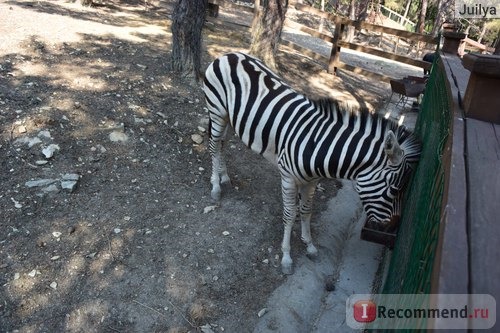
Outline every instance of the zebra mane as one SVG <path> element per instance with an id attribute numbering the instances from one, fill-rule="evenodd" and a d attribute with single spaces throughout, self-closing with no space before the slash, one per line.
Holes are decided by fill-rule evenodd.
<path id="1" fill-rule="evenodd" d="M 394 120 L 386 118 L 379 114 L 374 112 L 370 112 L 367 107 L 361 107 L 352 103 L 347 103 L 331 98 L 320 98 L 322 99 L 312 100 L 317 109 L 323 112 L 338 112 L 340 118 L 342 118 L 348 121 L 360 119 L 362 123 L 366 123 L 366 118 L 370 117 L 378 126 L 385 130 L 385 132 L 392 130 L 396 136 L 401 147 L 405 152 L 408 161 L 413 162 L 417 162 L 420 155 L 421 147 L 420 141 L 414 133 L 407 129 L 405 125 L 400 125 Z"/>

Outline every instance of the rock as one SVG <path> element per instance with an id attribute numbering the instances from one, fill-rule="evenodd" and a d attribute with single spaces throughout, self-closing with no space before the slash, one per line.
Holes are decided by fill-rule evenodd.
<path id="1" fill-rule="evenodd" d="M 78 181 L 80 179 L 80 175 L 75 173 L 66 173 L 61 176 L 61 180 L 68 181 Z"/>
<path id="2" fill-rule="evenodd" d="M 26 133 L 27 131 L 26 126 L 22 125 L 17 128 L 17 129 L 19 133 Z"/>
<path id="3" fill-rule="evenodd" d="M 122 230 L 120 228 L 116 228 L 112 231 L 116 234 L 122 233 L 121 232 Z"/>
<path id="4" fill-rule="evenodd" d="M 264 308 L 260 310 L 257 315 L 258 315 L 259 319 L 260 318 L 266 314 L 268 310 L 267 308 Z"/>
<path id="5" fill-rule="evenodd" d="M 59 145 L 55 144 L 50 144 L 50 145 L 43 149 L 42 150 L 43 155 L 48 159 L 52 158 L 55 152 L 56 151 L 60 150 L 60 149 Z"/>
<path id="6" fill-rule="evenodd" d="M 11 198 L 11 200 L 14 204 L 14 207 L 18 209 L 19 209 L 23 207 L 20 203 L 13 198 Z"/>
<path id="7" fill-rule="evenodd" d="M 60 256 L 56 255 L 57 256 L 54 256 L 50 258 L 52 261 L 56 261 L 56 260 L 60 259 Z"/>
<path id="8" fill-rule="evenodd" d="M 57 282 L 52 282 L 50 285 L 50 287 L 54 290 L 56 290 L 58 285 Z"/>
<path id="9" fill-rule="evenodd" d="M 204 208 L 203 213 L 206 214 L 210 212 L 215 210 L 218 207 L 215 205 L 211 205 L 213 206 L 208 206 Z"/>
<path id="10" fill-rule="evenodd" d="M 56 238 L 61 238 L 59 237 L 63 234 L 61 232 L 55 231 L 56 232 L 52 232 L 52 235 Z"/>
<path id="11" fill-rule="evenodd" d="M 203 137 L 201 135 L 196 133 L 197 134 L 192 134 L 191 137 L 192 141 L 197 144 L 199 144 L 203 143 Z"/>
<path id="12" fill-rule="evenodd" d="M 227 231 L 223 231 L 222 234 L 225 236 L 227 236 L 231 233 Z"/>
<path id="13" fill-rule="evenodd" d="M 269 259 L 266 259 L 262 260 L 262 263 L 267 264 L 269 264 Z"/>
<path id="14" fill-rule="evenodd" d="M 39 271 L 35 269 L 34 269 L 28 273 L 28 276 L 32 277 L 32 278 L 36 276 L 38 273 L 38 275 L 41 274 L 40 271 Z"/>
<path id="15" fill-rule="evenodd" d="M 115 142 L 124 142 L 128 141 L 128 137 L 125 133 L 118 131 L 114 131 L 110 133 L 109 136 L 110 141 Z"/>
<path id="16" fill-rule="evenodd" d="M 20 273 L 15 273 L 13 278 L 14 280 L 18 280 L 20 277 Z"/>
<path id="17" fill-rule="evenodd" d="M 57 179 L 41 179 L 37 180 L 33 180 L 25 182 L 25 186 L 29 188 L 36 187 L 40 187 L 50 185 L 55 183 L 56 181 L 57 183 Z"/>
<path id="18" fill-rule="evenodd" d="M 64 190 L 68 190 L 69 192 L 73 192 L 75 189 L 77 185 L 77 181 L 67 180 L 62 180 L 60 183 L 62 189 Z"/>
<path id="19" fill-rule="evenodd" d="M 47 164 L 49 162 L 46 160 L 39 160 L 35 161 L 36 166 L 37 165 L 41 165 L 39 166 Z"/>
<path id="20" fill-rule="evenodd" d="M 59 192 L 61 190 L 54 184 L 48 186 L 43 188 L 42 191 L 45 193 L 55 192 Z"/>
<path id="21" fill-rule="evenodd" d="M 50 132 L 47 130 L 42 130 L 38 133 L 37 137 L 41 138 L 52 139 Z"/>
<path id="22" fill-rule="evenodd" d="M 210 324 L 205 324 L 207 325 L 200 326 L 201 331 L 204 333 L 214 333 Z"/>
<path id="23" fill-rule="evenodd" d="M 207 130 L 203 127 L 199 126 L 197 127 L 198 131 L 200 131 L 201 133 L 205 133 L 206 131 Z"/>
<path id="24" fill-rule="evenodd" d="M 35 145 L 42 143 L 42 141 L 40 138 L 36 137 L 32 138 L 28 137 L 22 137 L 17 139 L 13 142 L 15 146 L 16 145 L 28 144 L 29 149 Z"/>

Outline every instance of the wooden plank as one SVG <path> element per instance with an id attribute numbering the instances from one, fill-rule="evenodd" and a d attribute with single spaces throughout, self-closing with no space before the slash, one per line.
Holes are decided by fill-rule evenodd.
<path id="1" fill-rule="evenodd" d="M 238 11 L 242 11 L 250 13 L 254 13 L 254 9 L 253 7 L 237 4 L 222 0 L 209 0 L 208 2 L 212 4 L 217 5 L 224 8 L 229 8 L 234 9 Z"/>
<path id="2" fill-rule="evenodd" d="M 485 51 L 493 53 L 495 50 L 494 48 L 490 47 L 489 47 L 471 39 L 467 37 L 464 40 L 465 44 L 466 43 L 466 47 L 464 48 L 468 48 L 467 46 L 471 46 L 473 48 L 478 49 L 482 51 Z"/>
<path id="3" fill-rule="evenodd" d="M 470 255 L 470 292 L 489 294 L 496 299 L 500 299 L 500 285 L 498 281 L 500 274 L 500 266 L 496 263 L 500 255 L 500 204 L 500 125 L 494 124 L 473 119 L 467 119 L 467 155 L 468 177 L 468 196 L 469 200 L 468 211 Z"/>
<path id="4" fill-rule="evenodd" d="M 210 24 L 226 26 L 226 27 L 246 33 L 250 31 L 250 26 L 243 24 L 235 23 L 212 17 L 206 17 L 206 22 Z"/>
<path id="5" fill-rule="evenodd" d="M 285 26 L 289 27 L 296 30 L 304 32 L 312 36 L 333 44 L 334 43 L 334 39 L 333 37 L 320 32 L 314 29 L 310 28 L 306 26 L 290 20 L 286 18 L 285 22 Z"/>
<path id="6" fill-rule="evenodd" d="M 404 30 L 391 28 L 359 21 L 355 21 L 345 18 L 330 14 L 309 6 L 301 4 L 296 4 L 296 9 L 305 12 L 313 14 L 329 20 L 335 23 L 341 23 L 346 25 L 353 26 L 358 30 L 365 29 L 372 31 L 380 32 L 398 36 L 410 39 L 415 41 L 419 41 L 437 45 L 439 41 L 437 37 L 410 32 Z"/>
<path id="7" fill-rule="evenodd" d="M 394 79 L 394 78 L 377 73 L 369 71 L 368 70 L 346 64 L 342 62 L 338 62 L 335 67 L 345 70 L 353 72 L 357 74 L 360 74 L 366 77 L 371 78 L 375 80 L 387 82 Z"/>
<path id="8" fill-rule="evenodd" d="M 288 47 L 299 52 L 303 55 L 307 56 L 323 64 L 325 64 L 325 68 L 328 61 L 328 58 L 309 49 L 301 46 L 290 41 L 283 39 L 281 39 L 280 45 Z"/>
<path id="9" fill-rule="evenodd" d="M 367 53 L 404 63 L 429 70 L 431 69 L 432 65 L 431 63 L 420 60 L 418 60 L 388 52 L 354 43 L 350 43 L 343 41 L 339 42 L 339 44 L 342 47 L 362 52 Z"/>

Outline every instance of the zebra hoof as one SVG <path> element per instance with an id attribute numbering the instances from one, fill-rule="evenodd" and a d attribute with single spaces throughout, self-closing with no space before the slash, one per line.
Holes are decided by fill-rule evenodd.
<path id="1" fill-rule="evenodd" d="M 290 263 L 290 265 L 283 265 L 282 263 L 282 273 L 286 275 L 292 275 L 293 273 L 293 267 Z"/>
<path id="2" fill-rule="evenodd" d="M 221 198 L 221 193 L 220 188 L 217 192 L 217 190 L 212 190 L 211 193 L 211 197 L 214 201 L 219 202 Z"/>
<path id="3" fill-rule="evenodd" d="M 318 253 L 317 251 L 315 252 L 308 252 L 306 255 L 310 260 L 315 261 L 317 260 L 319 256 L 318 257 Z"/>
<path id="4" fill-rule="evenodd" d="M 314 245 L 311 244 L 307 246 L 307 254 L 306 254 L 308 258 L 314 261 L 315 260 L 317 260 L 318 256 L 318 251 Z"/>

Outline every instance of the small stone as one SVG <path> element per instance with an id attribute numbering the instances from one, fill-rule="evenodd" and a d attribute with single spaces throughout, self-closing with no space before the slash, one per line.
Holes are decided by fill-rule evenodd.
<path id="1" fill-rule="evenodd" d="M 72 192 L 75 190 L 77 183 L 77 181 L 68 181 L 62 180 L 60 184 L 61 184 L 61 188 L 65 190 L 69 190 L 67 191 Z"/>
<path id="2" fill-rule="evenodd" d="M 200 131 L 201 133 L 205 133 L 206 131 L 207 130 L 203 127 L 199 126 L 197 127 L 198 131 Z"/>
<path id="3" fill-rule="evenodd" d="M 125 216 L 123 219 L 126 221 L 130 221 L 131 219 L 131 217 L 129 216 Z"/>
<path id="4" fill-rule="evenodd" d="M 37 136 L 41 138 L 52 139 L 52 137 L 49 131 L 47 130 L 41 130 L 38 134 Z"/>
<path id="5" fill-rule="evenodd" d="M 35 161 L 35 164 L 38 165 L 44 165 L 48 163 L 48 161 L 46 160 L 39 160 Z"/>
<path id="6" fill-rule="evenodd" d="M 37 274 L 41 274 L 40 271 L 39 271 L 35 269 L 34 269 L 28 273 L 28 276 L 32 277 L 32 278 L 36 276 Z"/>
<path id="7" fill-rule="evenodd" d="M 199 144 L 203 143 L 203 137 L 199 134 L 192 134 L 191 137 L 192 141 L 197 144 Z"/>
<path id="8" fill-rule="evenodd" d="M 26 133 L 27 131 L 26 126 L 22 125 L 17 128 L 19 133 Z"/>
<path id="9" fill-rule="evenodd" d="M 42 188 L 42 191 L 45 193 L 55 192 L 59 192 L 59 188 L 55 185 L 54 184 L 50 185 L 46 187 Z"/>
<path id="10" fill-rule="evenodd" d="M 61 177 L 62 180 L 69 181 L 78 181 L 80 179 L 80 175 L 75 173 L 66 173 L 68 174 L 63 174 Z"/>
<path id="11" fill-rule="evenodd" d="M 203 213 L 206 214 L 210 212 L 215 210 L 218 207 L 215 205 L 211 205 L 213 206 L 208 206 L 204 208 Z"/>
<path id="12" fill-rule="evenodd" d="M 50 285 L 50 287 L 54 290 L 56 290 L 58 285 L 57 282 L 52 282 Z"/>
<path id="13" fill-rule="evenodd" d="M 267 264 L 269 264 L 269 259 L 266 259 L 262 260 L 262 263 Z"/>
<path id="14" fill-rule="evenodd" d="M 18 280 L 20 277 L 20 273 L 15 273 L 13 278 L 14 280 Z"/>
<path id="15" fill-rule="evenodd" d="M 202 332 L 203 333 L 214 333 L 210 324 L 206 324 L 202 326 L 200 326 L 200 328 Z"/>
<path id="16" fill-rule="evenodd" d="M 38 180 L 33 180 L 25 182 L 25 186 L 29 188 L 36 187 L 41 187 L 53 184 L 54 183 L 58 180 L 54 179 L 40 179 Z"/>
<path id="17" fill-rule="evenodd" d="M 112 231 L 116 234 L 122 233 L 121 232 L 122 230 L 120 228 L 116 228 Z"/>
<path id="18" fill-rule="evenodd" d="M 115 142 L 125 142 L 128 140 L 128 136 L 124 133 L 119 131 L 114 131 L 110 133 L 109 136 L 110 141 Z"/>
<path id="19" fill-rule="evenodd" d="M 264 308 L 260 310 L 257 315 L 258 315 L 259 319 L 260 318 L 266 314 L 268 310 L 267 308 Z"/>
<path id="20" fill-rule="evenodd" d="M 223 231 L 222 234 L 225 236 L 227 236 L 231 233 L 227 231 Z"/>
<path id="21" fill-rule="evenodd" d="M 54 256 L 50 258 L 52 261 L 56 261 L 56 260 L 60 259 L 60 256 L 56 255 L 57 256 Z"/>
<path id="22" fill-rule="evenodd" d="M 22 204 L 21 204 L 16 200 L 13 198 L 11 198 L 11 200 L 14 204 L 14 207 L 18 209 L 22 208 L 23 207 Z"/>
<path id="23" fill-rule="evenodd" d="M 214 280 L 212 281 L 218 281 L 219 277 L 216 275 L 214 275 L 212 279 Z"/>
<path id="24" fill-rule="evenodd" d="M 43 149 L 42 150 L 43 155 L 48 159 L 52 158 L 54 155 L 55 151 L 61 150 L 60 149 L 59 145 L 55 144 L 50 144 L 50 145 Z"/>
<path id="25" fill-rule="evenodd" d="M 56 232 L 52 232 L 52 235 L 56 238 L 61 238 L 59 237 L 63 234 L 61 232 L 55 231 Z"/>
<path id="26" fill-rule="evenodd" d="M 74 102 L 74 107 L 77 109 L 81 107 L 81 103 L 77 101 Z"/>
<path id="27" fill-rule="evenodd" d="M 208 249 L 208 253 L 215 253 L 214 249 Z"/>

